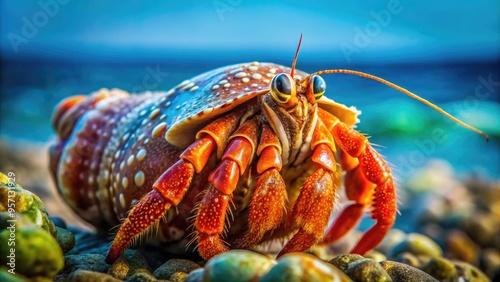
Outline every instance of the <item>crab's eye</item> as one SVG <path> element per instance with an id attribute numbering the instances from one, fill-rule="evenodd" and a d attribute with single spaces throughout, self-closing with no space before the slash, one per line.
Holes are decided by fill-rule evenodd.
<path id="1" fill-rule="evenodd" d="M 275 76 L 274 77 L 271 82 L 270 89 L 271 94 L 274 100 L 280 103 L 285 103 L 290 99 L 292 92 L 293 88 L 292 90 L 293 84 L 292 86 L 293 79 L 292 81 L 291 77 L 284 73 L 282 73 Z"/>
<path id="2" fill-rule="evenodd" d="M 314 76 L 312 81 L 313 93 L 316 100 L 318 100 L 322 97 L 325 92 L 326 88 L 326 84 L 323 78 L 319 76 Z"/>

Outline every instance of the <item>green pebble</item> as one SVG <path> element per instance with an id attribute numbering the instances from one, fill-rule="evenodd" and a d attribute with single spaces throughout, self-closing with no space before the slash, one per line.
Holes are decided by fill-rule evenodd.
<path id="1" fill-rule="evenodd" d="M 362 259 L 353 262 L 349 264 L 348 268 L 344 271 L 349 277 L 355 281 L 375 282 L 378 281 L 392 281 L 392 280 L 388 273 L 380 266 L 378 262 L 370 259 Z"/>
<path id="2" fill-rule="evenodd" d="M 431 257 L 442 257 L 443 252 L 440 246 L 427 236 L 421 234 L 414 233 L 407 235 L 406 239 L 390 248 L 387 256 L 392 259 L 401 253 L 408 252 L 418 256 L 419 255 L 423 255 Z"/>
<path id="3" fill-rule="evenodd" d="M 316 281 L 351 281 L 351 279 L 340 270 L 337 268 L 311 255 L 303 253 L 291 253 L 280 258 L 277 265 L 276 265 L 258 281 L 263 282 L 282 282 Z"/>
<path id="4" fill-rule="evenodd" d="M 72 249 L 75 245 L 75 238 L 72 232 L 62 228 L 56 227 L 57 233 L 56 239 L 61 248 L 64 254 L 65 253 Z"/>
<path id="5" fill-rule="evenodd" d="M 102 282 L 117 282 L 122 281 L 115 278 L 108 274 L 93 271 L 85 270 L 77 270 L 69 275 L 67 281 L 72 282 L 93 282 L 97 281 Z"/>
<path id="6" fill-rule="evenodd" d="M 225 282 L 239 282 L 256 280 L 269 270 L 275 264 L 272 260 L 260 254 L 254 252 L 241 250 L 234 250 L 216 256 L 209 260 L 205 266 L 204 276 L 203 281 L 210 282 L 210 281 Z"/>
<path id="7" fill-rule="evenodd" d="M 453 281 L 453 279 L 457 273 L 454 265 L 447 260 L 443 258 L 433 258 L 425 264 L 421 266 L 421 270 L 427 273 L 437 279 L 441 281 L 445 280 L 448 281 Z"/>
<path id="8" fill-rule="evenodd" d="M 364 259 L 364 257 L 358 254 L 348 254 L 346 255 L 340 255 L 330 260 L 329 263 L 333 265 L 341 270 L 345 272 L 348 268 L 350 263 L 363 259 Z"/>
<path id="9" fill-rule="evenodd" d="M 0 258 L 2 265 L 9 263 L 7 256 L 11 255 L 11 249 L 15 250 L 15 263 L 16 271 L 29 277 L 40 276 L 53 277 L 64 267 L 64 260 L 62 250 L 54 238 L 49 233 L 37 226 L 16 226 L 15 231 L 15 245 L 7 248 L 2 248 L 0 252 Z M 0 243 L 5 246 L 12 234 L 9 229 L 0 231 Z"/>

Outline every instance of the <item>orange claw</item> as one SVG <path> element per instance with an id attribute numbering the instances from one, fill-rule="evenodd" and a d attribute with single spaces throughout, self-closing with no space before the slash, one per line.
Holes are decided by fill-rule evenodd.
<path id="1" fill-rule="evenodd" d="M 215 142 L 210 136 L 206 135 L 195 142 L 185 150 L 181 156 L 181 159 L 160 176 L 153 185 L 154 190 L 150 192 L 141 199 L 138 204 L 133 207 L 124 223 L 123 223 L 114 240 L 106 259 L 106 263 L 114 263 L 133 240 L 139 236 L 156 222 L 161 219 L 167 210 L 173 205 L 175 206 L 179 204 L 190 186 L 195 170 L 195 165 L 188 161 L 194 156 L 201 156 L 196 161 L 198 166 L 203 167 L 211 154 L 215 148 Z"/>
<path id="2" fill-rule="evenodd" d="M 345 180 L 346 192 L 349 199 L 355 202 L 345 209 L 326 233 L 323 243 L 331 243 L 341 238 L 357 224 L 363 215 L 362 211 L 370 205 L 373 207 L 372 212 L 372 218 L 376 220 L 376 224 L 366 232 L 351 252 L 363 255 L 378 245 L 392 226 L 394 222 L 397 209 L 395 189 L 389 167 L 382 158 L 370 145 L 367 139 L 361 134 L 345 124 L 338 122 L 332 130 L 332 132 L 336 141 L 346 155 L 342 156 L 342 166 L 347 172 Z M 356 157 L 359 162 L 356 162 Z"/>

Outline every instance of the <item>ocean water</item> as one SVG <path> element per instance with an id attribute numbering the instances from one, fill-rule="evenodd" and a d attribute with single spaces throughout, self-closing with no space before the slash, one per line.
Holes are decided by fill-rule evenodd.
<path id="1" fill-rule="evenodd" d="M 347 75 L 325 75 L 328 97 L 349 106 L 355 106 L 362 111 L 358 129 L 371 137 L 370 142 L 379 145 L 379 150 L 391 164 L 396 175 L 403 181 L 428 160 L 438 158 L 450 161 L 457 173 L 465 176 L 472 173 L 495 178 L 500 176 L 499 138 L 500 134 L 500 72 L 496 63 L 451 63 L 430 65 L 386 65 L 382 64 L 349 66 L 349 68 L 370 73 L 387 79 L 425 98 L 490 135 L 490 142 L 486 142 L 481 136 L 459 126 L 432 109 L 391 88 L 371 80 Z M 39 61 L 2 61 L 1 70 L 0 140 L 12 141 L 20 140 L 41 143 L 49 142 L 55 137 L 50 122 L 51 113 L 55 105 L 65 97 L 77 94 L 86 94 L 102 88 L 120 88 L 132 92 L 155 91 L 165 91 L 186 79 L 211 69 L 235 62 L 177 62 L 167 61 L 135 63 L 103 62 L 99 63 Z M 334 66 L 317 63 L 303 63 L 299 61 L 298 68 L 307 72 L 346 66 Z M 290 62 L 277 62 L 286 65 Z"/>

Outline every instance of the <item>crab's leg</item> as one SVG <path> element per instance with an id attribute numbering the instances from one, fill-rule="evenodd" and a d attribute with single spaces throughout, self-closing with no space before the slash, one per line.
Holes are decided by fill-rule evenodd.
<path id="1" fill-rule="evenodd" d="M 259 130 L 257 120 L 252 119 L 247 121 L 231 136 L 231 140 L 224 153 L 221 162 L 208 178 L 209 183 L 207 191 L 200 204 L 195 223 L 198 241 L 198 251 L 203 258 L 208 259 L 216 255 L 229 250 L 220 237 L 224 230 L 225 218 L 229 208 L 229 200 L 238 183 L 240 175 L 243 175 L 254 154 Z"/>
<path id="2" fill-rule="evenodd" d="M 304 251 L 321 240 L 332 210 L 335 197 L 335 187 L 334 182 L 335 178 L 336 164 L 334 156 L 335 146 L 331 135 L 322 122 L 318 119 L 311 145 L 313 149 L 312 161 L 316 164 L 316 169 L 311 176 L 307 178 L 293 207 L 292 220 L 293 227 L 299 230 L 284 247 L 278 255 L 278 257 L 290 252 Z"/>
<path id="3" fill-rule="evenodd" d="M 106 258 L 106 262 L 110 263 L 114 262 L 129 245 L 132 241 L 161 219 L 168 209 L 179 204 L 190 186 L 195 170 L 198 174 L 203 168 L 216 147 L 223 146 L 227 143 L 227 138 L 237 127 L 243 111 L 236 111 L 218 119 L 203 128 L 198 134 L 199 139 L 187 148 L 180 156 L 180 160 L 159 177 L 153 185 L 153 190 L 141 198 L 141 199 L 132 209 L 117 233 Z"/>
<path id="4" fill-rule="evenodd" d="M 346 191 L 346 195 L 348 199 L 354 202 L 345 208 L 337 218 L 332 226 L 328 230 L 324 238 L 323 243 L 330 244 L 339 240 L 358 224 L 367 208 L 372 204 L 374 193 L 376 185 L 370 182 L 363 176 L 363 172 L 359 164 L 358 159 L 350 156 L 341 150 L 341 166 L 346 173 L 344 183 Z"/>
<path id="5" fill-rule="evenodd" d="M 249 207 L 248 226 L 248 231 L 243 235 L 232 242 L 232 245 L 237 248 L 246 248 L 258 244 L 264 238 L 265 233 L 278 227 L 282 220 L 285 213 L 284 204 L 287 198 L 286 185 L 280 173 L 282 167 L 281 148 L 278 137 L 274 134 L 269 126 L 264 124 L 257 153 L 260 157 L 257 163 L 257 171 L 260 175 L 255 187 Z"/>
<path id="6" fill-rule="evenodd" d="M 347 125 L 331 117 L 329 126 L 336 142 L 346 155 L 343 162 L 348 171 L 346 182 L 347 195 L 351 197 L 356 203 L 346 208 L 337 221 L 327 232 L 326 239 L 331 241 L 341 237 L 358 222 L 362 215 L 362 210 L 370 204 L 372 205 L 371 216 L 377 222 L 364 235 L 350 253 L 363 254 L 376 247 L 385 236 L 394 223 L 397 210 L 396 194 L 392 176 L 389 168 L 383 159 L 371 146 L 365 136 Z"/>

